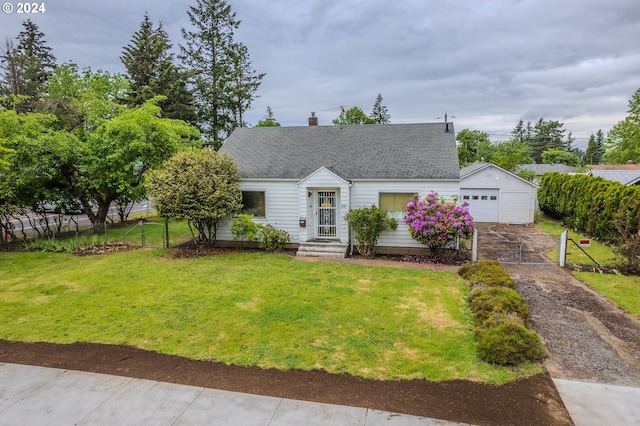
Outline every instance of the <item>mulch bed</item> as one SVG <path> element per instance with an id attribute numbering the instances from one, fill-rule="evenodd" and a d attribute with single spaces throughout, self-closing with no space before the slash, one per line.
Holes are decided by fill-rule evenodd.
<path id="1" fill-rule="evenodd" d="M 479 425 L 569 425 L 573 424 L 549 375 L 537 375 L 500 386 L 491 385 L 459 380 L 442 382 L 431 382 L 423 380 L 384 381 L 358 378 L 353 376 L 330 374 L 324 371 L 285 371 L 228 365 L 216 362 L 199 361 L 123 346 L 82 343 L 64 344 L 11 342 L 0 340 L 0 362 L 5 362 L 101 373 L 285 398 L 361 407 Z"/>

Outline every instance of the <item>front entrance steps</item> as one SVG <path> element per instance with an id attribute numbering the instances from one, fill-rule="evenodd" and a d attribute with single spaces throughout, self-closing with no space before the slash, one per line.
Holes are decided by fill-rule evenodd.
<path id="1" fill-rule="evenodd" d="M 315 240 L 302 243 L 299 246 L 296 254 L 297 256 L 320 257 L 329 257 L 342 258 L 346 257 L 348 246 L 336 240 Z"/>

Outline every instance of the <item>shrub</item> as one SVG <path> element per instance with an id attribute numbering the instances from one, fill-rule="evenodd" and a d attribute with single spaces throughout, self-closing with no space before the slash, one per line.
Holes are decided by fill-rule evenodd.
<path id="1" fill-rule="evenodd" d="M 264 249 L 268 251 L 280 251 L 284 248 L 286 244 L 290 242 L 290 237 L 289 233 L 284 230 L 278 229 L 272 225 L 268 224 L 261 229 L 260 236 L 259 238 L 260 242 L 259 246 Z"/>
<path id="2" fill-rule="evenodd" d="M 442 255 L 444 249 L 457 239 L 469 239 L 473 234 L 474 224 L 468 210 L 468 202 L 456 206 L 457 198 L 452 202 L 447 201 L 436 192 L 432 192 L 423 200 L 419 200 L 417 197 L 407 203 L 404 208 L 405 212 L 404 222 L 409 225 L 409 231 L 413 239 L 431 248 L 438 258 Z"/>
<path id="3" fill-rule="evenodd" d="M 484 361 L 489 363 L 503 365 L 516 365 L 525 362 L 535 362 L 544 359 L 545 355 L 539 336 L 534 332 L 527 330 L 527 328 L 515 320 L 506 320 L 498 325 L 485 329 L 477 329 L 476 333 L 478 357 Z"/>
<path id="4" fill-rule="evenodd" d="M 257 224 L 252 220 L 254 215 L 243 214 L 239 214 L 230 229 L 233 236 L 234 241 L 239 241 L 243 240 L 248 241 L 253 241 L 258 239 L 260 231 L 262 230 L 263 226 L 262 224 Z"/>
<path id="5" fill-rule="evenodd" d="M 345 217 L 354 231 L 354 235 L 357 242 L 357 250 L 363 257 L 370 258 L 374 256 L 378 239 L 382 232 L 389 230 L 397 230 L 397 221 L 392 218 L 388 218 L 385 212 L 381 210 L 373 204 L 372 206 L 353 210 L 350 211 Z"/>
<path id="6" fill-rule="evenodd" d="M 459 268 L 458 273 L 460 276 L 474 284 L 481 284 L 492 287 L 502 287 L 515 288 L 515 284 L 513 280 L 499 263 L 497 260 L 482 260 L 472 263 L 466 263 Z"/>
<path id="7" fill-rule="evenodd" d="M 528 306 L 525 299 L 519 295 L 517 291 L 509 288 L 494 287 L 489 289 L 478 289 L 471 292 L 468 297 L 469 308 L 473 312 L 476 325 L 480 325 L 484 323 L 494 314 L 513 314 L 520 318 L 523 324 L 527 324 L 529 313 Z"/>

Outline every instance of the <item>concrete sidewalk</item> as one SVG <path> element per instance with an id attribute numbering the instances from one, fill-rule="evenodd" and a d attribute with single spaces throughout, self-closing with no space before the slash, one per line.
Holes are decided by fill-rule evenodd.
<path id="1" fill-rule="evenodd" d="M 450 422 L 361 408 L 302 401 L 240 393 L 109 375 L 14 364 L 0 364 L 0 425 L 196 425 L 267 425 L 271 426 L 310 425 L 416 426 L 421 425 L 455 425 Z"/>
<path id="2" fill-rule="evenodd" d="M 557 379 L 553 379 L 566 407 L 576 426 L 599 426 L 603 425 L 616 426 L 640 426 L 640 388 Z"/>

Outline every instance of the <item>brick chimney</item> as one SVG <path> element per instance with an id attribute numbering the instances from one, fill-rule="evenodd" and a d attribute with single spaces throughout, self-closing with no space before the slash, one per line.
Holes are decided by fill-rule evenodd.
<path id="1" fill-rule="evenodd" d="M 311 117 L 308 118 L 308 122 L 309 126 L 318 126 L 318 117 L 315 116 L 315 112 L 311 112 Z"/>

